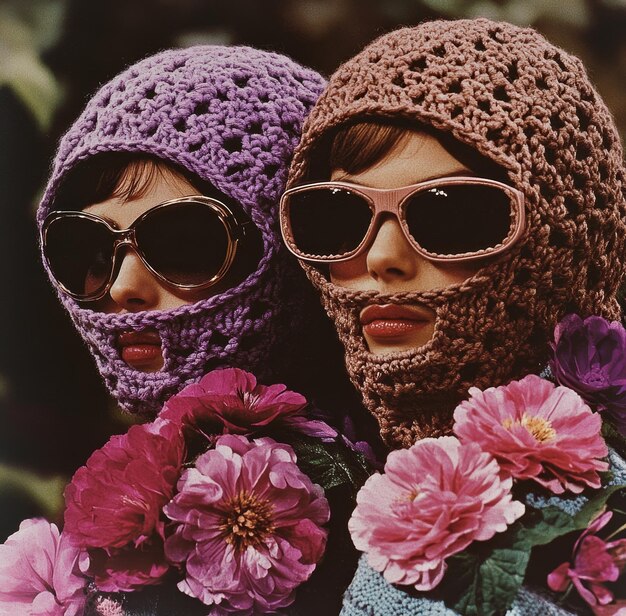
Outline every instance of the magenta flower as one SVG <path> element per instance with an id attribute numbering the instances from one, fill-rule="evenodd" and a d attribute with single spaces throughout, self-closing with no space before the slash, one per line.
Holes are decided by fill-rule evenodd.
<path id="1" fill-rule="evenodd" d="M 609 322 L 598 316 L 592 316 L 583 320 L 574 313 L 565 317 L 555 328 L 554 358 L 552 368 L 557 381 L 579 393 L 588 404 L 600 411 L 607 411 L 615 420 L 621 432 L 626 435 L 626 331 L 619 321 Z"/>
<path id="2" fill-rule="evenodd" d="M 165 558 L 162 537 L 156 534 L 151 539 L 145 540 L 136 548 L 132 543 L 122 548 L 92 548 L 88 550 L 88 557 L 83 558 L 80 564 L 82 572 L 94 579 L 94 583 L 99 590 L 105 592 L 133 591 L 149 585 L 158 585 L 171 567 Z"/>
<path id="3" fill-rule="evenodd" d="M 511 500 L 511 478 L 500 479 L 500 470 L 494 459 L 474 444 L 461 444 L 455 437 L 443 437 L 422 439 L 409 449 L 390 452 L 385 467 L 385 474 L 372 474 L 357 495 L 357 506 L 348 524 L 355 546 L 366 553 L 369 564 L 393 584 L 411 585 L 418 591 L 431 590 L 439 584 L 446 569 L 446 559 L 464 549 L 474 541 L 484 541 L 503 531 L 525 512 L 524 504 Z"/>
<path id="4" fill-rule="evenodd" d="M 181 424 L 198 424 L 214 433 L 226 433 L 247 435 L 271 425 L 275 427 L 284 426 L 314 437 L 325 439 L 333 439 L 338 433 L 324 422 L 308 419 L 304 413 L 307 402 L 302 395 L 288 390 L 281 384 L 268 386 L 258 385 L 254 374 L 235 368 L 213 370 L 204 376 L 198 383 L 187 386 L 178 394 L 169 399 L 159 416 Z"/>
<path id="5" fill-rule="evenodd" d="M 494 456 L 504 471 L 516 479 L 533 480 L 557 495 L 567 490 L 579 494 L 586 486 L 600 488 L 599 471 L 606 471 L 609 465 L 601 459 L 609 454 L 606 445 L 600 434 L 601 420 L 573 390 L 555 385 L 534 375 L 528 375 L 519 381 L 483 391 L 470 387 L 470 399 L 461 403 L 454 412 L 454 431 L 462 442 L 475 442 L 485 451 Z"/>
<path id="6" fill-rule="evenodd" d="M 42 519 L 30 519 L 22 522 L 18 531 L 11 535 L 0 547 L 0 615 L 12 616 L 20 614 L 36 616 L 76 616 L 82 613 L 85 601 L 84 590 L 88 581 L 80 572 L 78 566 L 80 550 L 72 545 L 64 534 L 60 534 L 57 526 Z"/>
<path id="7" fill-rule="evenodd" d="M 614 603 L 604 606 L 596 605 L 593 610 L 594 616 L 626 616 L 626 601 L 622 600 L 619 600 Z"/>
<path id="8" fill-rule="evenodd" d="M 613 594 L 603 583 L 617 581 L 626 563 L 626 538 L 607 543 L 595 534 L 608 523 L 612 516 L 612 512 L 606 512 L 596 518 L 592 524 L 581 534 L 574 546 L 572 554 L 573 567 L 570 562 L 564 562 L 548 575 L 547 583 L 553 591 L 564 592 L 572 582 L 582 598 L 591 606 L 606 605 L 613 601 Z"/>
<path id="9" fill-rule="evenodd" d="M 242 436 L 226 435 L 218 438 L 215 450 L 209 450 L 198 458 L 194 467 L 184 471 L 178 484 L 178 493 L 164 509 L 167 516 L 177 524 L 174 534 L 166 540 L 165 551 L 167 558 L 184 566 L 185 578 L 177 585 L 181 591 L 212 607 L 210 614 L 248 614 L 273 612 L 292 604 L 296 587 L 309 578 L 324 551 L 327 533 L 321 526 L 329 520 L 329 507 L 321 489 L 297 468 L 295 454 L 290 446 L 265 438 L 249 442 Z"/>
<path id="10" fill-rule="evenodd" d="M 171 499 L 182 467 L 185 451 L 184 440 L 179 426 L 165 420 L 158 420 L 152 423 L 132 426 L 126 435 L 113 436 L 105 446 L 93 453 L 85 466 L 79 469 L 66 489 L 65 531 L 77 547 L 89 548 L 91 563 L 103 564 L 97 571 L 89 571 L 98 577 L 101 589 L 122 590 L 157 581 L 168 568 L 161 565 L 164 557 L 157 558 L 154 554 L 155 546 L 161 545 L 164 537 L 164 521 L 161 507 Z M 145 557 L 147 551 L 157 560 L 155 567 L 146 569 Z M 105 566 L 102 562 L 104 552 L 110 557 Z M 118 576 L 113 574 L 113 567 L 120 567 Z M 133 577 L 132 568 L 135 564 L 139 567 Z M 107 583 L 105 573 L 110 576 Z"/>

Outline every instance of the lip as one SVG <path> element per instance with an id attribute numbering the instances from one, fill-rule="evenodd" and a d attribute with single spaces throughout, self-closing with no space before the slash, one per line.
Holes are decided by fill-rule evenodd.
<path id="1" fill-rule="evenodd" d="M 430 323 L 431 319 L 428 313 L 418 307 L 392 304 L 383 305 L 369 305 L 360 312 L 360 321 L 365 334 L 375 339 L 399 338 L 412 333 Z"/>
<path id="2" fill-rule="evenodd" d="M 136 368 L 150 368 L 162 362 L 161 345 L 161 338 L 157 331 L 133 331 L 121 333 L 118 337 L 118 345 L 121 357 L 129 366 Z"/>

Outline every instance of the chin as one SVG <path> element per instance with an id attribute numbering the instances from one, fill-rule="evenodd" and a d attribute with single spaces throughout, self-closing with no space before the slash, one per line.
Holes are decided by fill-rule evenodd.
<path id="1" fill-rule="evenodd" d="M 369 350 L 372 354 L 379 355 L 385 355 L 417 349 L 427 344 L 432 338 L 432 334 L 427 337 L 420 337 L 419 339 L 409 340 L 391 340 L 385 341 L 379 340 L 375 340 L 367 336 L 365 338 Z"/>

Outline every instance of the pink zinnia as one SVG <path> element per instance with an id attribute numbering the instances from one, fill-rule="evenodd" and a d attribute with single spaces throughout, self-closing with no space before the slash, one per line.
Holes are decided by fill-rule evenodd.
<path id="1" fill-rule="evenodd" d="M 159 416 L 178 423 L 197 425 L 210 433 L 226 433 L 246 435 L 266 428 L 271 424 L 273 428 L 284 426 L 314 437 L 325 439 L 335 437 L 338 433 L 322 421 L 308 419 L 305 415 L 306 399 L 300 394 L 287 390 L 285 385 L 279 384 L 268 386 L 258 384 L 253 374 L 236 368 L 217 369 L 204 376 L 198 383 L 189 385 L 167 401 Z"/>
<path id="2" fill-rule="evenodd" d="M 511 491 L 512 479 L 500 479 L 500 470 L 494 459 L 472 443 L 463 445 L 455 437 L 443 437 L 436 439 L 423 439 L 409 449 L 390 452 L 385 467 L 385 473 L 372 475 L 357 495 L 357 506 L 349 522 L 349 529 L 356 547 L 367 554 L 369 564 L 393 584 L 410 585 L 421 591 L 431 590 L 439 584 L 445 572 L 447 558 L 463 550 L 474 541 L 484 541 L 503 531 L 524 513 L 524 504 L 512 500 Z"/>
<path id="3" fill-rule="evenodd" d="M 454 432 L 464 442 L 474 442 L 495 457 L 503 470 L 514 478 L 522 480 L 533 480 L 556 494 L 560 494 L 567 490 L 578 494 L 586 487 L 599 488 L 601 484 L 598 472 L 607 470 L 608 464 L 600 459 L 608 455 L 606 444 L 600 435 L 601 417 L 592 412 L 579 395 L 567 387 L 557 386 L 535 375 L 529 375 L 519 381 L 483 391 L 470 387 L 470 399 L 461 403 L 454 412 Z"/>
<path id="4" fill-rule="evenodd" d="M 89 572 L 97 576 L 103 590 L 127 590 L 158 581 L 167 570 L 162 553 L 164 530 L 163 506 L 170 500 L 181 471 L 185 452 L 184 440 L 179 425 L 160 419 L 152 423 L 132 426 L 126 435 L 113 436 L 105 446 L 93 453 L 85 466 L 79 469 L 66 489 L 65 531 L 77 546 L 89 549 L 91 563 L 99 563 L 97 570 Z M 150 554 L 155 563 L 154 567 L 147 567 L 145 553 Z M 105 563 L 103 553 L 98 549 L 103 549 L 109 558 Z M 114 575 L 114 570 L 119 568 L 119 575 Z M 159 557 L 154 550 L 161 550 Z"/>
<path id="5" fill-rule="evenodd" d="M 327 533 L 321 526 L 329 520 L 329 507 L 321 489 L 297 468 L 295 454 L 291 447 L 264 437 L 252 442 L 241 436 L 227 435 L 217 439 L 216 448 L 201 455 L 193 468 L 184 471 L 178 485 L 178 493 L 165 508 L 166 515 L 178 524 L 174 534 L 166 540 L 165 551 L 169 560 L 184 565 L 185 579 L 177 585 L 181 591 L 212 607 L 210 614 L 236 613 L 245 614 L 273 612 L 293 603 L 296 587 L 309 578 L 324 551 Z"/>
<path id="6" fill-rule="evenodd" d="M 592 524 L 580 535 L 574 546 L 572 556 L 573 564 L 569 562 L 564 562 L 548 576 L 548 585 L 553 591 L 564 592 L 572 582 L 580 595 L 590 606 L 606 605 L 613 601 L 613 593 L 603 584 L 617 581 L 626 563 L 626 539 L 622 539 L 611 542 L 606 542 L 595 535 L 610 521 L 613 512 L 606 512 L 594 520 Z"/>
<path id="7" fill-rule="evenodd" d="M 35 616 L 76 616 L 82 613 L 85 601 L 84 590 L 88 580 L 79 573 L 78 564 L 80 551 L 69 542 L 64 534 L 60 534 L 56 526 L 42 519 L 30 519 L 22 522 L 18 531 L 10 536 L 0 547 L 0 615 L 13 616 L 20 614 Z"/>

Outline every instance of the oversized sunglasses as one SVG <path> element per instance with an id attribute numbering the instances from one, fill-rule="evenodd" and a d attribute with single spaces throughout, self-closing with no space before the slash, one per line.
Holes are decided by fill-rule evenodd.
<path id="1" fill-rule="evenodd" d="M 60 289 L 76 300 L 91 301 L 101 299 L 108 292 L 116 277 L 122 260 L 116 257 L 121 247 L 131 246 L 148 270 L 160 281 L 182 290 L 200 290 L 216 284 L 225 276 L 234 260 L 238 245 L 245 235 L 245 226 L 251 222 L 238 222 L 232 210 L 222 202 L 203 196 L 189 196 L 166 201 L 146 211 L 126 229 L 117 229 L 109 222 L 91 213 L 79 211 L 54 211 L 47 216 L 42 227 L 42 239 L 43 253 L 50 271 Z"/>
<path id="2" fill-rule="evenodd" d="M 397 218 L 408 241 L 420 255 L 432 262 L 470 261 L 496 255 L 508 249 L 518 240 L 525 228 L 524 195 L 518 190 L 496 180 L 473 177 L 446 177 L 430 180 L 398 189 L 378 189 L 342 182 L 326 182 L 304 185 L 287 190 L 282 196 L 280 206 L 281 230 L 288 249 L 300 259 L 315 262 L 338 262 L 350 259 L 362 253 L 370 244 L 377 231 L 379 218 L 386 213 L 391 213 Z"/>

